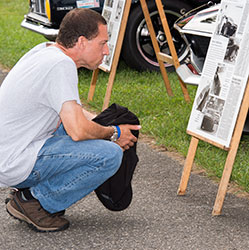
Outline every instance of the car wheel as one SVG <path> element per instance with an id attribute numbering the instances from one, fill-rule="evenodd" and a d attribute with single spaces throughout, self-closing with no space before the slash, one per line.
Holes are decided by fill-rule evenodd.
<path id="1" fill-rule="evenodd" d="M 143 13 L 140 4 L 132 5 L 126 29 L 122 50 L 122 56 L 127 65 L 140 71 L 147 70 L 152 71 L 159 70 L 159 65 L 157 61 L 153 46 Z M 173 27 L 174 22 L 182 15 L 187 11 L 191 9 L 191 6 L 176 0 L 163 0 L 166 16 L 171 33 L 177 53 L 180 62 L 187 56 L 188 49 L 186 44 L 179 34 Z M 147 4 L 156 35 L 159 46 L 162 53 L 170 54 L 170 52 L 166 37 L 164 33 L 159 14 L 156 6 L 155 1 L 147 1 Z M 175 68 L 170 64 L 165 63 L 165 67 L 171 71 Z"/>

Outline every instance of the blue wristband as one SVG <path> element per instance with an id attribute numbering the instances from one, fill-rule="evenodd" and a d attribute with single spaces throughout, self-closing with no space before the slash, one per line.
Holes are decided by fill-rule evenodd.
<path id="1" fill-rule="evenodd" d="M 115 126 L 117 129 L 118 135 L 117 139 L 119 139 L 121 135 L 121 131 L 119 126 Z"/>

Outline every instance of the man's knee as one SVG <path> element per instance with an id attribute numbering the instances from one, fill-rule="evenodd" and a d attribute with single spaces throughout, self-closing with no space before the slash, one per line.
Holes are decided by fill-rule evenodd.
<path id="1" fill-rule="evenodd" d="M 121 148 L 121 147 L 114 143 L 110 143 L 110 154 L 108 158 L 109 158 L 109 164 L 112 169 L 113 169 L 114 173 L 118 170 L 121 164 L 123 156 L 123 152 Z"/>
<path id="2" fill-rule="evenodd" d="M 123 155 L 123 151 L 120 146 L 115 143 L 112 143 L 114 147 L 113 146 L 112 156 L 115 160 L 118 166 L 120 166 L 120 165 L 122 161 Z"/>

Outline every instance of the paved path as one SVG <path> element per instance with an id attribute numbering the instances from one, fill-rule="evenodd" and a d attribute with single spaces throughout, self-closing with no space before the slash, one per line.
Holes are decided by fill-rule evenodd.
<path id="1" fill-rule="evenodd" d="M 193 249 L 198 250 L 206 249 L 215 250 L 249 250 L 249 200 L 227 193 L 221 216 L 212 217 L 211 214 L 216 196 L 218 186 L 204 176 L 192 174 L 189 182 L 187 195 L 182 197 L 176 195 L 183 166 L 163 152 L 158 151 L 142 140 L 138 142 L 138 153 L 140 160 L 133 178 L 133 186 L 134 196 L 132 204 L 127 210 L 120 212 L 111 212 L 104 208 L 93 193 L 88 196 L 67 210 L 65 216 L 71 221 L 71 225 L 67 231 L 52 233 L 37 233 L 28 228 L 25 224 L 10 218 L 5 209 L 4 199 L 8 193 L 8 189 L 0 189 L 0 250 L 21 249 L 70 249 L 137 250 L 164 250 L 168 249 L 183 250 Z"/>

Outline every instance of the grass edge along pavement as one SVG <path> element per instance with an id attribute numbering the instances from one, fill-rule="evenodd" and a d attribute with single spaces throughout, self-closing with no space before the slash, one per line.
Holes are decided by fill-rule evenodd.
<path id="1" fill-rule="evenodd" d="M 192 101 L 189 105 L 185 101 L 177 77 L 175 73 L 168 73 L 170 83 L 174 94 L 173 98 L 168 96 L 160 73 L 156 72 L 138 72 L 130 69 L 121 61 L 117 70 L 110 103 L 115 102 L 127 107 L 139 117 L 142 127 L 141 133 L 154 138 L 156 145 L 163 147 L 167 151 L 177 152 L 185 157 L 188 150 L 191 137 L 185 133 L 194 98 L 196 89 L 194 86 L 188 86 L 188 90 Z M 41 36 L 25 29 L 21 28 L 20 24 L 23 19 L 23 15 L 28 12 L 28 5 L 26 0 L 13 1 L 7 0 L 0 3 L 0 33 L 5 35 L 0 37 L 0 63 L 6 68 L 12 68 L 19 58 L 35 45 L 46 40 Z M 209 177 L 213 176 L 221 177 L 227 154 L 227 152 L 202 141 L 198 144 L 197 152 L 195 158 L 195 163 L 205 168 Z M 244 136 L 240 144 L 236 159 L 234 165 L 232 175 L 232 179 L 249 193 L 249 157 L 248 153 L 249 143 L 249 136 Z M 102 107 L 109 75 L 109 74 L 100 71 L 97 83 L 95 94 L 92 102 L 87 103 L 91 110 L 96 112 L 100 112 Z M 79 82 L 80 96 L 83 102 L 86 103 L 89 86 L 92 74 L 90 70 L 79 69 Z"/>

